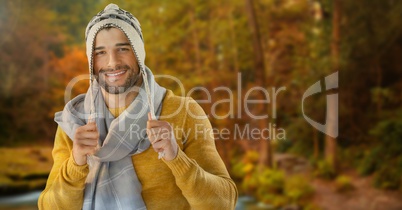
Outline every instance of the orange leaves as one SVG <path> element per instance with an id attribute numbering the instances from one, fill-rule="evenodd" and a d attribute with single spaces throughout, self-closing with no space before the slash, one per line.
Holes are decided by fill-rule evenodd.
<path id="1" fill-rule="evenodd" d="M 88 77 L 80 77 L 80 79 L 76 81 L 73 81 L 74 78 L 81 75 L 88 75 L 88 63 L 86 55 L 85 50 L 74 46 L 69 48 L 64 48 L 64 53 L 62 57 L 57 57 L 53 55 L 49 64 L 52 77 L 52 82 L 54 86 L 52 90 L 53 96 L 52 100 L 57 104 L 52 111 L 54 114 L 54 111 L 59 111 L 63 108 L 64 104 L 64 96 L 67 87 L 70 83 L 72 89 L 71 90 L 72 97 L 82 93 L 86 92 L 89 86 L 89 79 L 83 79 Z M 69 92 L 71 91 L 67 90 Z"/>
<path id="2" fill-rule="evenodd" d="M 86 55 L 84 49 L 81 49 L 77 47 L 73 47 L 69 48 L 64 48 L 64 56 L 60 58 L 53 56 L 51 61 L 50 64 L 52 70 L 60 77 L 61 81 L 63 81 L 63 84 L 67 85 L 68 82 L 72 79 L 78 75 L 88 73 L 88 64 Z"/>

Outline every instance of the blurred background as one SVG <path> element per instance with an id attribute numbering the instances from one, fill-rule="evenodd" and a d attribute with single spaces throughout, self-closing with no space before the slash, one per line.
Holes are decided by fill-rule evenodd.
<path id="1" fill-rule="evenodd" d="M 182 93 L 180 87 L 170 79 L 157 81 L 178 95 L 185 94 L 193 87 L 204 88 L 212 93 L 211 102 L 201 104 L 216 130 L 229 129 L 232 139 L 216 138 L 216 146 L 239 190 L 238 209 L 306 209 L 310 210 L 329 209 L 402 209 L 402 62 L 402 1 L 394 0 L 206 0 L 190 0 L 172 1 L 149 0 L 145 1 L 113 1 L 138 18 L 142 27 L 147 55 L 146 63 L 154 73 L 174 76 L 182 82 L 186 91 Z M 79 1 L 13 0 L 0 0 L 0 209 L 36 209 L 36 200 L 45 183 L 52 164 L 51 153 L 56 126 L 54 113 L 63 109 L 65 88 L 74 77 L 87 73 L 88 65 L 85 53 L 84 31 L 88 20 L 112 1 L 98 0 Z M 268 114 L 269 119 L 257 120 L 245 114 L 241 103 L 218 103 L 223 100 L 242 101 L 247 91 L 254 87 L 262 87 L 267 90 L 287 88 L 277 94 L 275 103 L 261 104 L 249 105 L 251 112 L 257 115 Z M 327 115 L 331 113 L 339 117 L 339 136 L 331 137 L 316 129 L 306 121 L 302 113 L 303 93 L 318 81 L 324 90 L 304 100 L 304 114 L 317 122 L 325 124 Z M 282 135 L 270 135 L 270 139 L 251 138 L 247 135 L 235 136 L 236 128 L 270 128 L 270 133 L 282 131 Z M 338 88 L 325 92 L 325 77 L 338 71 L 339 77 Z M 74 85 L 73 94 L 84 93 L 88 86 L 88 79 Z M 326 100 L 328 94 L 337 94 L 339 110 L 336 115 L 335 104 Z M 209 99 L 204 91 L 195 91 L 190 95 L 197 100 Z M 216 91 L 216 87 L 226 87 L 234 93 Z M 255 91 L 250 97 L 261 100 L 261 92 Z M 326 125 L 329 130 L 334 122 L 330 121 Z"/>

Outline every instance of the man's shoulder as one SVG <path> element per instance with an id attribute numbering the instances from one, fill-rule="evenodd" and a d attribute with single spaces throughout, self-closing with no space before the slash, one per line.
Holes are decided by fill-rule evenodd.
<path id="1" fill-rule="evenodd" d="M 172 90 L 167 89 L 166 92 L 165 96 L 162 103 L 163 103 L 164 106 L 166 104 L 170 106 L 175 105 L 180 105 L 182 103 L 187 103 L 185 102 L 191 100 L 191 98 L 189 97 L 175 95 Z"/>
<path id="2" fill-rule="evenodd" d="M 174 94 L 172 90 L 167 90 L 166 93 L 165 97 L 162 103 L 162 111 L 161 115 L 164 116 L 182 117 L 185 115 L 190 114 L 190 116 L 197 116 L 202 115 L 200 116 L 205 116 L 205 113 L 201 107 L 193 98 L 186 96 L 179 96 Z"/>
<path id="3" fill-rule="evenodd" d="M 162 102 L 162 106 L 161 115 L 170 118 L 171 116 L 176 117 L 181 117 L 185 114 L 187 105 L 189 98 L 190 97 L 186 97 L 175 95 L 172 90 L 167 89 L 166 92 L 165 96 Z"/>

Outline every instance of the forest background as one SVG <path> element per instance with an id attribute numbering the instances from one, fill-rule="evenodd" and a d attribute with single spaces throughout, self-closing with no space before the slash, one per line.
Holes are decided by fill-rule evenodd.
<path id="1" fill-rule="evenodd" d="M 391 199 L 402 195 L 402 81 L 402 0 L 234 0 L 204 1 L 197 0 L 165 1 L 158 0 L 126 1 L 113 1 L 137 17 L 141 24 L 147 54 L 146 64 L 157 75 L 168 75 L 178 80 L 159 78 L 158 82 L 179 95 L 190 96 L 199 101 L 217 132 L 216 146 L 239 190 L 240 198 L 251 202 L 278 208 L 291 205 L 306 209 L 326 209 L 322 189 L 331 189 L 332 197 L 347 193 L 367 199 L 354 206 L 376 205 L 366 194 L 373 192 Z M 53 120 L 55 112 L 63 109 L 66 86 L 77 76 L 87 74 L 88 66 L 85 51 L 84 31 L 89 19 L 111 2 L 103 0 L 38 1 L 18 0 L 12 1 L 0 0 L 0 148 L 1 152 L 0 193 L 4 196 L 42 189 L 52 162 L 50 153 L 57 125 Z M 82 79 L 73 85 L 73 95 L 86 92 L 88 80 Z M 308 98 L 304 94 L 315 84 L 321 88 Z M 307 117 L 323 125 L 322 130 L 308 122 Z M 260 100 L 260 103 L 244 103 L 245 99 Z M 251 136 L 253 129 L 267 132 Z M 269 115 L 263 119 L 256 119 L 253 115 Z M 359 184 L 361 180 L 368 181 L 363 187 Z M 252 115 L 245 113 L 246 108 Z"/>

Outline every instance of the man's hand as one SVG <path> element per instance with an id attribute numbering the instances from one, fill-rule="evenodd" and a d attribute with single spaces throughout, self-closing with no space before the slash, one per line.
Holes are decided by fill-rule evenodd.
<path id="1" fill-rule="evenodd" d="M 89 122 L 89 123 L 85 125 L 78 128 L 77 129 L 74 137 L 73 146 L 73 157 L 75 162 L 79 165 L 83 165 L 87 163 L 87 155 L 91 155 L 95 153 L 98 147 L 98 143 L 99 135 L 95 122 Z"/>
<path id="2" fill-rule="evenodd" d="M 152 145 L 153 149 L 157 152 L 164 152 L 164 156 L 163 158 L 168 161 L 173 160 L 176 156 L 178 151 L 177 150 L 177 145 L 173 130 L 171 126 L 168 122 L 155 120 L 152 120 L 150 113 L 148 113 L 147 132 L 148 138 Z"/>

